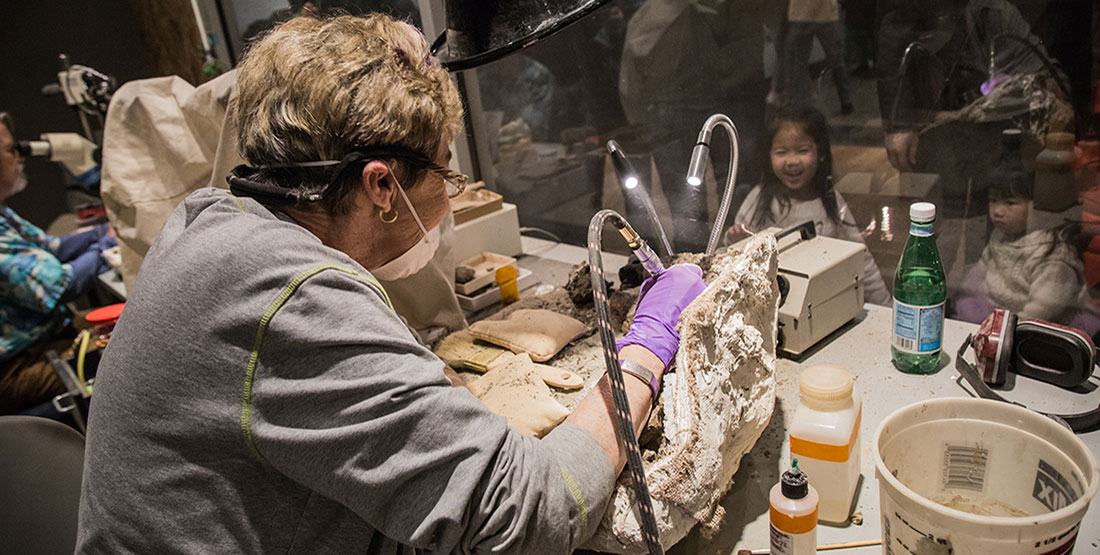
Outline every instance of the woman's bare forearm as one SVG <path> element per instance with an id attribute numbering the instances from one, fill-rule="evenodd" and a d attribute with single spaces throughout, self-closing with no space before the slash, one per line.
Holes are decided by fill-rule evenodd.
<path id="1" fill-rule="evenodd" d="M 605 374 L 593 390 L 585 397 L 566 421 L 587 429 L 601 445 L 617 475 L 625 465 L 625 448 L 619 431 L 609 378 Z M 623 376 L 636 438 L 647 422 L 652 402 L 652 392 L 649 385 L 632 375 L 624 373 Z M 626 359 L 642 364 L 660 379 L 663 373 L 664 365 L 658 357 L 643 347 L 636 345 L 626 345 L 619 353 L 620 359 Z"/>

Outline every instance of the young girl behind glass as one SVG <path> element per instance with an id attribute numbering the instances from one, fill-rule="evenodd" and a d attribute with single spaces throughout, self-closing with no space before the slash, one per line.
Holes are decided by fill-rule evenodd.
<path id="1" fill-rule="evenodd" d="M 785 228 L 810 220 L 814 222 L 818 235 L 864 243 L 856 223 L 841 195 L 833 189 L 831 146 L 825 117 L 816 109 L 805 106 L 788 106 L 778 108 L 766 127 L 767 137 L 761 143 L 764 169 L 762 183 L 751 190 L 735 216 L 735 225 L 727 230 L 726 241 L 731 244 L 752 232 L 771 227 Z M 891 297 L 871 254 L 867 250 L 865 258 L 865 301 L 881 305 L 891 305 Z"/>

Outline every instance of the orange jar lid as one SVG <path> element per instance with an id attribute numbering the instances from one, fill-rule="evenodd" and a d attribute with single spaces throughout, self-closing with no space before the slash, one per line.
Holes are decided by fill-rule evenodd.
<path id="1" fill-rule="evenodd" d="M 118 304 L 109 305 L 89 312 L 85 317 L 89 324 L 93 326 L 98 326 L 112 324 L 116 322 L 120 316 L 126 303 L 116 303 Z"/>

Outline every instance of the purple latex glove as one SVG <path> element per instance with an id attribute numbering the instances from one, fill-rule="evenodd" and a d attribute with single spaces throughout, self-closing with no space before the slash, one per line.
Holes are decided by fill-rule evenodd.
<path id="1" fill-rule="evenodd" d="M 705 289 L 706 285 L 702 278 L 702 270 L 694 264 L 677 264 L 668 269 L 657 278 L 649 278 L 642 285 L 640 298 L 633 322 L 627 335 L 615 344 L 619 350 L 627 345 L 636 344 L 649 350 L 661 359 L 667 369 L 679 346 L 680 335 L 676 327 L 683 309 Z"/>

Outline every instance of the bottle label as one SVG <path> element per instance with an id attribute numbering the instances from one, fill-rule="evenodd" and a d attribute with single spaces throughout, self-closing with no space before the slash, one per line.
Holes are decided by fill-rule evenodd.
<path id="1" fill-rule="evenodd" d="M 933 225 L 929 222 L 917 223 L 919 222 L 911 222 L 910 235 L 921 237 L 928 237 L 933 235 Z"/>
<path id="2" fill-rule="evenodd" d="M 944 311 L 944 303 L 928 306 L 909 305 L 894 298 L 893 345 L 899 351 L 912 354 L 933 354 L 940 351 L 942 342 Z"/>
<path id="3" fill-rule="evenodd" d="M 817 549 L 816 540 L 816 528 L 808 532 L 800 533 L 788 533 L 779 529 L 774 525 L 770 525 L 770 551 L 772 555 L 799 555 L 816 553 Z"/>

